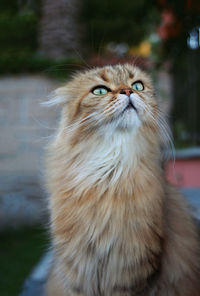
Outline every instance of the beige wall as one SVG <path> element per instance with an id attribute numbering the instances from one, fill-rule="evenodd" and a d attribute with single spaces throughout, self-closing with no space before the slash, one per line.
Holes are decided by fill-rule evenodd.
<path id="1" fill-rule="evenodd" d="M 47 99 L 48 94 L 56 87 L 56 82 L 41 76 L 18 76 L 16 77 L 6 77 L 0 78 L 0 226 L 6 223 L 10 224 L 17 223 L 16 219 L 8 221 L 17 214 L 19 221 L 19 216 L 23 216 L 27 211 L 30 212 L 27 219 L 31 221 L 31 209 L 27 209 L 32 202 L 33 217 L 39 205 L 41 197 L 44 193 L 42 186 L 42 175 L 44 148 L 50 136 L 53 132 L 56 125 L 58 114 L 58 110 L 41 106 L 41 102 Z M 13 213 L 14 208 L 18 209 L 22 213 Z M 12 217 L 8 216 L 12 211 Z"/>

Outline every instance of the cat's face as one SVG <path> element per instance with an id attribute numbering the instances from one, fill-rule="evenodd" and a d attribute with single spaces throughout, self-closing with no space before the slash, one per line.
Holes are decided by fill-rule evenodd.
<path id="1" fill-rule="evenodd" d="M 105 129 L 105 126 L 110 126 L 113 131 L 118 130 L 122 130 L 135 131 L 142 125 L 151 121 L 156 112 L 156 103 L 154 97 L 151 81 L 147 74 L 146 74 L 136 67 L 126 64 L 128 65 L 122 65 L 108 66 L 94 69 L 78 74 L 65 86 L 57 90 L 55 100 L 63 102 L 65 105 L 66 110 L 65 115 L 70 126 L 74 124 L 78 126 L 82 126 L 86 128 Z"/>

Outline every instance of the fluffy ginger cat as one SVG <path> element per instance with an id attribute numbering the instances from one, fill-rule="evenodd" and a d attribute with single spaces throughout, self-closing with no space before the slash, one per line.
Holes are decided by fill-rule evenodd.
<path id="1" fill-rule="evenodd" d="M 160 143 L 165 131 L 155 98 L 151 80 L 148 75 L 138 68 L 129 64 L 102 67 L 76 74 L 66 85 L 56 90 L 53 98 L 49 101 L 50 105 L 62 105 L 62 114 L 57 133 L 49 146 L 46 171 L 47 185 L 50 195 L 49 207 L 51 214 L 51 226 L 54 257 L 46 289 L 46 295 L 53 296 L 200 296 L 200 269 L 199 244 L 195 227 L 184 202 L 177 192 L 166 182 L 161 163 Z"/>

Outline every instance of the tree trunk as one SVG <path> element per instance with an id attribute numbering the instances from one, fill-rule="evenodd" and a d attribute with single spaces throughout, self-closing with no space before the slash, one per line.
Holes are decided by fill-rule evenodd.
<path id="1" fill-rule="evenodd" d="M 80 0 L 42 0 L 42 12 L 40 24 L 39 29 L 39 49 L 42 54 L 51 58 L 57 58 L 73 56 L 78 52 L 80 52 L 79 47 L 78 21 L 80 4 Z"/>

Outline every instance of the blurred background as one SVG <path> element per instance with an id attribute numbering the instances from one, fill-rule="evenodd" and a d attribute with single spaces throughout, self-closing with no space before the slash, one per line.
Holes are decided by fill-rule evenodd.
<path id="1" fill-rule="evenodd" d="M 40 103 L 46 100 L 49 93 L 59 85 L 67 80 L 74 71 L 109 64 L 133 62 L 151 73 L 155 84 L 158 101 L 172 129 L 175 148 L 176 163 L 169 159 L 166 165 L 166 173 L 169 181 L 184 189 L 190 201 L 194 201 L 197 219 L 200 213 L 200 101 L 200 0 L 135 0 L 103 0 L 99 1 L 89 0 L 0 0 L 0 144 L 0 292 L 1 296 L 19 295 L 24 288 L 23 283 L 35 265 L 49 247 L 48 236 L 46 229 L 48 218 L 45 203 L 46 195 L 43 176 L 45 146 L 56 128 L 59 110 L 42 107 Z M 35 295 L 26 293 L 22 295 Z"/>

